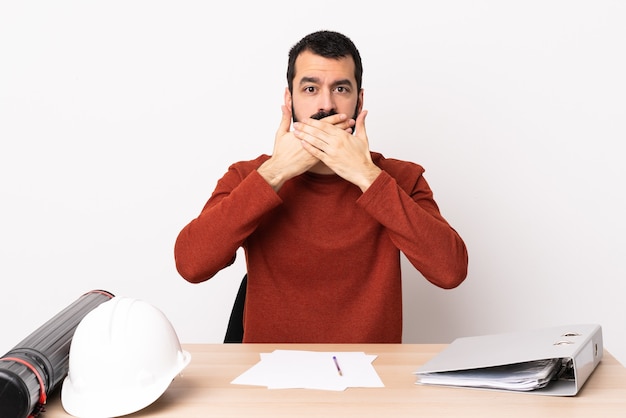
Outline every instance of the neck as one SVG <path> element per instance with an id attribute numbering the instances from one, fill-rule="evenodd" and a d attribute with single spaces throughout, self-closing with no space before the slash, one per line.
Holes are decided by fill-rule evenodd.
<path id="1" fill-rule="evenodd" d="M 308 172 L 316 174 L 324 175 L 328 175 L 335 174 L 333 170 L 332 170 L 322 162 L 318 161 L 315 165 L 308 170 Z"/>

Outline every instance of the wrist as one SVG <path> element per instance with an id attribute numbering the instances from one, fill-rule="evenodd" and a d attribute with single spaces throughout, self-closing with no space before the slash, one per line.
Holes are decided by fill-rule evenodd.
<path id="1" fill-rule="evenodd" d="M 364 172 L 362 177 L 356 185 L 360 188 L 363 193 L 371 186 L 378 177 L 382 171 L 380 168 L 374 165 L 373 167 Z"/>
<path id="2" fill-rule="evenodd" d="M 272 165 L 271 158 L 262 164 L 257 170 L 260 176 L 276 191 L 277 191 L 281 188 L 285 181 L 285 176 L 277 169 Z"/>

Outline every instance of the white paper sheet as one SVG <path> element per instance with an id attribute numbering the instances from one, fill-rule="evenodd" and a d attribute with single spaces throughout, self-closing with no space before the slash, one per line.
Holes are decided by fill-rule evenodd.
<path id="1" fill-rule="evenodd" d="M 534 361 L 476 369 L 433 373 L 420 373 L 418 383 L 485 388 L 525 391 L 533 390 L 545 387 L 561 369 L 562 359 L 545 359 Z"/>
<path id="2" fill-rule="evenodd" d="M 337 391 L 342 391 L 350 387 L 383 387 L 384 385 L 373 366 L 372 362 L 376 359 L 377 355 L 367 355 L 362 352 L 323 352 L 296 350 L 276 350 L 271 353 L 260 353 L 261 360 L 230 383 L 234 384 L 266 386 L 270 389 L 300 388 Z M 340 376 L 333 357 L 335 357 L 342 372 Z"/>

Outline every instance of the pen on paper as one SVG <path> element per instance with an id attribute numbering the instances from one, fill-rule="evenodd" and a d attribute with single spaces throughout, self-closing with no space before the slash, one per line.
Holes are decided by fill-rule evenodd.
<path id="1" fill-rule="evenodd" d="M 333 356 L 333 360 L 337 369 L 339 375 L 342 376 L 343 376 L 342 370 L 341 369 L 338 363 L 336 356 Z"/>

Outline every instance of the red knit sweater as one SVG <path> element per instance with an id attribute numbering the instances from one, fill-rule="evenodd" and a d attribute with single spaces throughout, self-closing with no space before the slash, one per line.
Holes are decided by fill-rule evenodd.
<path id="1" fill-rule="evenodd" d="M 270 157 L 263 155 L 254 160 L 233 164 L 222 178 L 201 213 L 180 232 L 175 245 L 175 258 L 178 271 L 187 280 L 195 283 L 205 281 L 233 262 L 238 247 L 244 247 L 247 263 L 248 285 L 244 318 L 244 342 L 310 342 L 315 343 L 402 342 L 402 301 L 400 251 L 404 253 L 413 265 L 432 283 L 443 288 L 457 287 L 466 278 L 468 258 L 464 242 L 440 214 L 429 187 L 422 175 L 424 169 L 417 164 L 385 158 L 380 154 L 372 153 L 373 160 L 383 171 L 366 192 L 337 176 L 306 173 L 290 180 L 276 193 L 255 170 Z"/>

